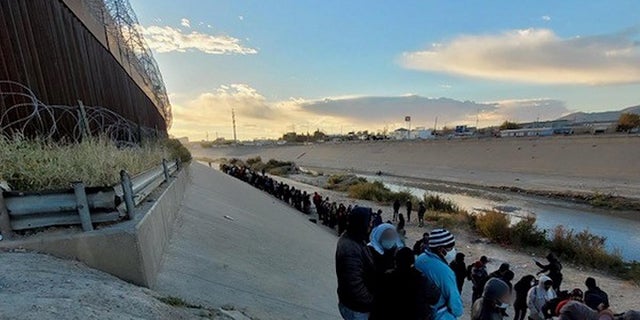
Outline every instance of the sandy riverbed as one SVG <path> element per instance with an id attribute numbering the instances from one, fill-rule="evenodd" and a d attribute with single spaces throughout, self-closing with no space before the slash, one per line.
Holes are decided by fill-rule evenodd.
<path id="1" fill-rule="evenodd" d="M 348 143 L 280 146 L 251 146 L 212 148 L 203 149 L 198 146 L 191 148 L 194 156 L 221 158 L 260 156 L 264 159 L 273 159 L 294 161 L 301 166 L 372 173 L 380 171 L 390 175 L 496 187 L 503 186 L 516 187 L 528 190 L 540 190 L 558 192 L 579 192 L 613 194 L 640 199 L 640 140 L 640 136 L 616 136 L 580 136 L 560 137 L 418 141 L 394 142 L 352 142 Z"/>

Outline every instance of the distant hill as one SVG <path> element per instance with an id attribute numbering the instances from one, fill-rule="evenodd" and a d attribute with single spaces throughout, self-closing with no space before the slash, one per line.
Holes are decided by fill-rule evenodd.
<path id="1" fill-rule="evenodd" d="M 631 113 L 640 114 L 640 105 L 637 106 L 629 107 L 622 110 L 616 111 L 594 112 L 590 113 L 582 112 L 576 112 L 562 117 L 557 120 L 566 120 L 578 122 L 596 122 L 617 121 L 622 113 Z"/>

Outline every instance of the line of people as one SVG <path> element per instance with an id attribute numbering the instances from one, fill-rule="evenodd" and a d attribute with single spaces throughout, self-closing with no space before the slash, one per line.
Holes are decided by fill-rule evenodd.
<path id="1" fill-rule="evenodd" d="M 313 195 L 282 182 L 280 182 L 267 175 L 264 171 L 259 172 L 244 166 L 221 164 L 220 167 L 221 171 L 252 185 L 257 188 L 266 192 L 292 206 L 301 212 L 307 214 L 312 214 L 312 203 L 315 208 L 320 223 L 336 231 L 339 236 L 345 231 L 347 223 L 347 217 L 352 211 L 352 205 L 345 206 L 344 204 L 330 201 L 329 197 L 324 198 L 315 191 Z M 375 225 L 382 224 L 382 210 L 378 210 L 374 216 L 373 221 Z M 315 222 L 319 222 L 313 219 L 310 219 Z"/>
<path id="2" fill-rule="evenodd" d="M 576 288 L 571 291 L 560 291 L 563 279 L 562 264 L 554 254 L 547 255 L 547 264 L 534 261 L 540 269 L 538 280 L 534 275 L 525 275 L 513 286 L 515 275 L 508 263 L 504 263 L 494 272 L 488 274 L 487 267 L 489 260 L 485 255 L 468 267 L 465 262 L 465 254 L 456 252 L 454 235 L 446 229 L 436 229 L 424 234 L 410 250 L 405 244 L 404 215 L 399 213 L 401 205 L 397 199 L 393 204 L 393 221 L 382 222 L 382 211 L 373 212 L 371 208 L 339 204 L 321 196 L 316 192 L 312 196 L 306 192 L 275 180 L 262 172 L 257 172 L 245 167 L 222 164 L 221 170 L 266 192 L 307 214 L 311 213 L 311 204 L 314 205 L 321 223 L 337 231 L 340 236 L 337 246 L 335 259 L 338 282 L 339 311 L 344 320 L 394 320 L 398 319 L 417 320 L 435 319 L 440 320 L 459 319 L 464 313 L 462 291 L 466 281 L 470 281 L 472 285 L 472 297 L 471 320 L 506 319 L 512 303 L 514 320 L 523 320 L 528 316 L 529 320 L 557 319 L 566 320 L 640 320 L 640 313 L 633 311 L 615 315 L 609 309 L 608 295 L 597 286 L 595 278 L 588 278 L 585 283 L 587 291 Z M 423 226 L 424 210 L 419 206 L 418 213 L 419 226 Z M 406 202 L 407 221 L 410 221 L 412 206 L 411 202 Z"/>

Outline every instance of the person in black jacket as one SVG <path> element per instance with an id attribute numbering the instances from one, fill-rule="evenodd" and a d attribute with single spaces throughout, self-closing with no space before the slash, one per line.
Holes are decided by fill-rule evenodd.
<path id="1" fill-rule="evenodd" d="M 424 232 L 422 238 L 416 241 L 413 247 L 413 251 L 416 256 L 417 256 L 421 254 L 428 248 L 429 238 L 429 232 Z"/>
<path id="2" fill-rule="evenodd" d="M 561 271 L 562 269 L 562 265 L 557 257 L 553 253 L 549 253 L 546 257 L 549 263 L 546 266 L 535 260 L 536 265 L 541 269 L 538 273 L 538 275 L 544 273 L 548 272 L 547 275 L 553 282 L 553 288 L 555 292 L 560 292 L 560 289 L 563 278 Z"/>
<path id="3" fill-rule="evenodd" d="M 516 294 L 514 305 L 513 304 L 515 313 L 514 320 L 524 320 L 526 316 L 527 312 L 527 296 L 530 289 L 534 286 L 536 281 L 535 276 L 531 275 L 526 275 L 519 280 L 514 286 L 514 290 Z"/>
<path id="4" fill-rule="evenodd" d="M 598 311 L 601 304 L 603 304 L 604 308 L 609 308 L 609 301 L 607 293 L 606 293 L 598 287 L 594 278 L 590 277 L 586 279 L 585 284 L 587 288 L 586 292 L 584 294 L 584 303 L 589 307 L 594 310 Z"/>
<path id="5" fill-rule="evenodd" d="M 397 199 L 396 199 L 393 204 L 393 211 L 394 209 L 393 216 L 393 222 L 395 222 L 397 221 L 399 212 L 401 205 L 400 201 Z"/>
<path id="6" fill-rule="evenodd" d="M 373 307 L 374 265 L 370 252 L 366 245 L 369 236 L 372 212 L 371 208 L 361 207 L 355 207 L 349 215 L 347 229 L 338 241 L 336 252 L 336 271 L 338 283 L 339 310 L 344 320 L 367 320 Z"/>
<path id="7" fill-rule="evenodd" d="M 419 227 L 423 227 L 424 225 L 424 216 L 427 210 L 427 209 L 424 202 L 420 202 L 418 209 L 418 217 Z"/>
<path id="8" fill-rule="evenodd" d="M 380 281 L 380 289 L 376 295 L 374 311 L 371 315 L 370 320 L 428 320 L 433 319 L 433 310 L 431 306 L 437 304 L 440 298 L 440 292 L 436 286 L 418 270 L 414 267 L 415 257 L 412 250 L 406 247 L 397 251 L 395 258 L 395 269 L 385 274 Z"/>
<path id="9" fill-rule="evenodd" d="M 408 223 L 410 223 L 411 219 L 412 208 L 412 204 L 411 200 L 408 200 L 406 203 L 407 220 L 405 221 Z"/>
<path id="10" fill-rule="evenodd" d="M 468 275 L 467 267 L 464 260 L 465 256 L 463 253 L 460 252 L 456 254 L 455 261 L 451 262 L 450 266 L 454 272 L 456 277 L 457 286 L 460 293 L 462 293 L 463 286 L 466 279 Z"/>

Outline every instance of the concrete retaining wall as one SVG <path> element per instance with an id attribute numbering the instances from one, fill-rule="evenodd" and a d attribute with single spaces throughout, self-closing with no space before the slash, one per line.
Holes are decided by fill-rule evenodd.
<path id="1" fill-rule="evenodd" d="M 0 249 L 13 249 L 22 248 L 27 250 L 50 254 L 57 257 L 82 261 L 90 267 L 109 273 L 129 282 L 146 287 L 154 287 L 157 273 L 162 261 L 162 256 L 172 234 L 173 226 L 187 186 L 190 180 L 189 167 L 185 166 L 163 191 L 156 195 L 152 195 L 156 200 L 140 207 L 135 220 L 127 221 L 111 226 L 89 232 L 75 232 L 71 234 L 66 231 L 54 234 L 48 232 L 18 240 L 5 240 L 0 242 Z"/>

